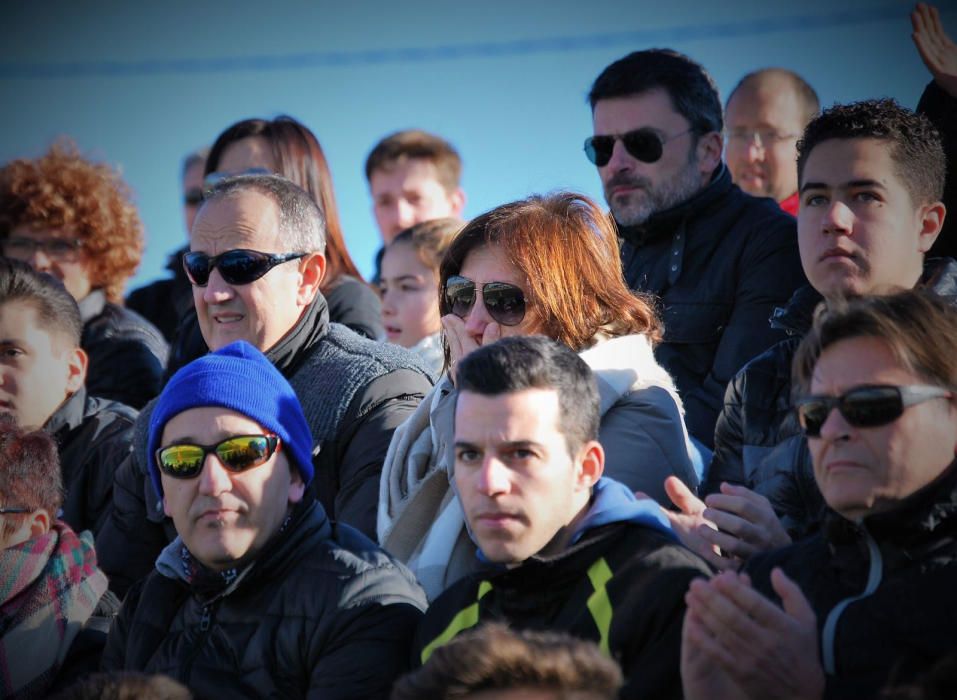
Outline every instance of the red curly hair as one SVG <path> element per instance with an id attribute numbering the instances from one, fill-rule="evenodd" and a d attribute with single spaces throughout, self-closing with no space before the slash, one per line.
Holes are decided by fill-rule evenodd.
<path id="1" fill-rule="evenodd" d="M 106 164 L 92 162 L 83 158 L 72 141 L 64 139 L 54 144 L 46 154 L 36 160 L 20 159 L 10 162 L 0 170 L 0 237 L 6 238 L 13 229 L 21 225 L 50 230 L 70 230 L 81 240 L 92 288 L 102 288 L 110 302 L 122 303 L 124 286 L 139 265 L 144 245 L 144 229 L 129 188 L 115 170 Z"/>

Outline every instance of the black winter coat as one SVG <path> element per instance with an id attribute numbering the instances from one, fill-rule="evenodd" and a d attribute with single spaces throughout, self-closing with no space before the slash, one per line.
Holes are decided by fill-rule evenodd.
<path id="1" fill-rule="evenodd" d="M 957 651 L 957 607 L 954 603 L 954 592 L 957 588 L 957 462 L 935 481 L 898 504 L 893 510 L 866 517 L 856 524 L 829 510 L 821 532 L 799 543 L 749 560 L 746 568 L 756 588 L 780 604 L 770 584 L 770 572 L 778 565 L 799 585 L 817 616 L 821 657 L 827 680 L 825 698 L 876 698 L 884 685 L 911 682 L 946 654 Z"/>
<path id="2" fill-rule="evenodd" d="M 727 383 L 746 362 L 786 336 L 768 324 L 773 308 L 785 304 L 795 289 L 806 283 L 798 254 L 795 219 L 782 211 L 773 199 L 752 197 L 733 185 L 727 168 L 722 164 L 707 187 L 684 203 L 653 216 L 641 227 L 621 227 L 621 253 L 625 279 L 631 289 L 658 296 L 665 337 L 656 349 L 656 358 L 671 374 L 685 405 L 687 426 L 691 434 L 710 448 L 714 435 L 714 427 Z"/>
<path id="3" fill-rule="evenodd" d="M 157 570 L 131 590 L 109 634 L 102 661 L 104 671 L 128 670 L 166 674 L 188 686 L 198 698 L 316 698 L 327 699 L 387 698 L 394 680 L 408 668 L 408 647 L 427 600 L 409 571 L 367 538 L 345 525 L 334 525 L 315 501 L 296 508 L 291 522 L 230 585 L 219 593 L 202 595 L 181 578 L 171 578 Z"/>
<path id="4" fill-rule="evenodd" d="M 107 301 L 102 290 L 94 290 L 79 303 L 83 326 L 81 346 L 89 358 L 86 386 L 88 394 L 114 400 L 137 409 L 141 408 L 151 399 L 157 395 L 162 387 L 169 346 L 159 331 L 139 314 Z"/>
<path id="5" fill-rule="evenodd" d="M 800 341 L 810 328 L 814 308 L 822 298 L 809 286 L 796 293 L 787 308 L 776 311 L 775 323 L 793 335 L 749 362 L 728 385 L 723 410 L 715 429 L 715 451 L 701 494 L 716 492 L 722 481 L 743 485 L 768 497 L 780 519 L 793 538 L 800 538 L 814 530 L 824 510 L 824 502 L 815 481 L 809 452 L 792 407 L 791 363 Z M 928 259 L 919 286 L 929 289 L 957 305 L 957 261 L 950 259 Z"/>
<path id="6" fill-rule="evenodd" d="M 309 488 L 336 521 L 348 523 L 374 539 L 375 533 L 379 483 L 382 467 L 395 428 L 409 416 L 432 387 L 431 376 L 414 354 L 401 348 L 365 339 L 337 324 L 329 325 L 324 298 L 319 295 L 314 305 L 287 336 L 265 354 L 281 370 L 296 391 L 319 448 L 313 459 L 316 477 Z M 175 537 L 175 530 L 156 498 L 147 470 L 145 449 L 151 406 L 147 406 L 135 426 L 133 453 L 117 468 L 111 513 L 95 542 L 101 568 L 109 576 L 111 589 L 121 596 L 133 582 L 149 573 L 159 552 Z M 337 362 L 331 367 L 315 366 L 331 344 L 336 345 L 341 339 L 359 348 L 354 361 L 366 363 L 365 379 L 347 387 L 355 392 L 329 436 L 324 441 L 316 428 L 322 412 L 342 401 L 341 390 L 329 396 L 316 387 L 330 378 L 319 374 L 342 375 L 349 367 Z"/>
<path id="7" fill-rule="evenodd" d="M 620 698 L 682 698 L 679 668 L 681 629 L 685 607 L 684 596 L 692 579 L 711 574 L 706 563 L 663 533 L 639 524 L 620 522 L 590 530 L 581 541 L 555 556 L 530 558 L 514 569 L 475 572 L 453 584 L 434 601 L 420 624 L 413 649 L 414 663 L 422 663 L 424 650 L 429 654 L 442 634 L 443 642 L 474 624 L 499 620 L 514 628 L 566 632 L 577 638 L 593 641 L 620 664 L 626 680 Z M 477 615 L 466 617 L 473 622 L 454 625 L 457 613 L 477 605 Z"/>
<path id="8" fill-rule="evenodd" d="M 137 412 L 129 407 L 114 401 L 89 396 L 82 388 L 65 401 L 43 427 L 54 439 L 58 446 L 65 496 L 60 517 L 76 532 L 90 530 L 96 535 L 106 519 L 111 507 L 115 469 L 128 456 Z"/>
<path id="9" fill-rule="evenodd" d="M 126 297 L 126 308 L 133 310 L 148 320 L 161 332 L 168 343 L 173 343 L 180 320 L 193 307 L 192 286 L 182 266 L 182 254 L 188 251 L 188 247 L 183 247 L 170 255 L 166 267 L 174 275 L 170 278 L 157 280 L 133 291 Z"/>

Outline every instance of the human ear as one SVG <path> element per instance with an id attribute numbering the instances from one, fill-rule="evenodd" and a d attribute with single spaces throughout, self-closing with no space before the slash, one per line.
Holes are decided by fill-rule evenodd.
<path id="1" fill-rule="evenodd" d="M 921 253 L 925 253 L 930 249 L 940 233 L 943 225 L 946 213 L 946 207 L 941 201 L 937 201 L 930 204 L 925 205 L 921 208 L 920 223 L 918 249 Z"/>
<path id="2" fill-rule="evenodd" d="M 706 184 L 712 173 L 721 161 L 723 143 L 721 135 L 717 132 L 709 132 L 699 137 L 696 147 L 699 172 L 705 179 L 704 184 Z"/>
<path id="3" fill-rule="evenodd" d="M 298 470 L 290 466 L 291 478 L 288 490 L 288 501 L 292 504 L 299 503 L 302 499 L 305 489 L 305 485 Z"/>
<path id="4" fill-rule="evenodd" d="M 326 260 L 323 254 L 316 252 L 308 255 L 300 262 L 299 271 L 300 278 L 297 296 L 297 305 L 302 306 L 307 306 L 312 303 L 318 292 L 326 270 Z"/>
<path id="5" fill-rule="evenodd" d="M 455 191 L 449 194 L 449 200 L 451 207 L 451 216 L 458 218 L 460 218 L 466 203 L 466 196 L 464 192 L 461 188 L 457 188 Z"/>
<path id="6" fill-rule="evenodd" d="M 68 351 L 67 359 L 68 363 L 68 370 L 67 393 L 72 394 L 79 390 L 84 384 L 88 366 L 88 357 L 85 351 L 78 347 Z"/>
<path id="7" fill-rule="evenodd" d="M 590 489 L 601 477 L 603 473 L 605 460 L 605 456 L 603 448 L 598 441 L 592 440 L 583 445 L 579 452 L 577 476 L 578 486 L 583 488 Z"/>
<path id="8" fill-rule="evenodd" d="M 50 529 L 52 525 L 52 519 L 50 513 L 45 509 L 42 508 L 30 513 L 27 517 L 28 525 L 30 529 L 30 539 L 47 533 Z"/>

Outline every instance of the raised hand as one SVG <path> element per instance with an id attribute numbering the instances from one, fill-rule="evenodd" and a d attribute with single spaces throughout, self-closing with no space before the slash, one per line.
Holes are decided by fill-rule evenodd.
<path id="1" fill-rule="evenodd" d="M 923 61 L 939 86 L 951 96 L 957 97 L 957 46 L 946 33 L 936 7 L 919 2 L 911 14 L 913 30 L 912 38 Z"/>

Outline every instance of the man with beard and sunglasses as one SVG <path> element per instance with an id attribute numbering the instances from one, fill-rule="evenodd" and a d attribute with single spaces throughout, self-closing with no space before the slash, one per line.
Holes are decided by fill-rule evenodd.
<path id="1" fill-rule="evenodd" d="M 273 364 L 253 346 L 240 340 L 195 360 L 176 372 L 152 407 L 146 450 L 150 482 L 175 526 L 177 538 L 161 552 L 150 575 L 132 587 L 110 631 L 102 661 L 105 671 L 125 670 L 168 675 L 188 686 L 199 697 L 386 698 L 394 679 L 407 668 L 409 645 L 426 600 L 410 572 L 354 528 L 332 520 L 308 489 L 314 477 L 313 436 L 294 389 Z"/>
<path id="2" fill-rule="evenodd" d="M 874 698 L 886 684 L 911 683 L 957 648 L 957 609 L 952 602 L 957 581 L 957 367 L 957 312 L 947 301 L 927 290 L 911 290 L 889 295 L 864 297 L 845 304 L 829 304 L 797 351 L 794 366 L 796 416 L 810 448 L 815 480 L 828 506 L 820 533 L 792 545 L 749 560 L 744 575 L 730 571 L 691 583 L 682 640 L 682 677 L 686 698 L 715 700 L 777 697 L 800 698 Z"/>
<path id="3" fill-rule="evenodd" d="M 394 429 L 408 417 L 431 387 L 431 376 L 417 358 L 404 349 L 369 340 L 338 324 L 329 322 L 326 300 L 318 290 L 325 270 L 323 215 L 310 196 L 287 179 L 272 174 L 251 174 L 222 179 L 209 190 L 190 234 L 190 251 L 184 255 L 184 266 L 191 280 L 198 321 L 206 344 L 212 351 L 243 339 L 262 351 L 290 381 L 305 411 L 315 442 L 313 449 L 317 477 L 311 488 L 330 516 L 374 537 L 379 475 Z M 97 541 L 113 590 L 121 591 L 150 570 L 157 554 L 176 535 L 147 476 L 146 431 L 151 410 L 148 405 L 135 426 L 133 454 L 117 470 L 112 513 Z"/>
<path id="4" fill-rule="evenodd" d="M 794 220 L 770 200 L 747 195 L 734 185 L 722 158 L 722 110 L 716 86 L 703 68 L 687 57 L 671 50 L 636 51 L 608 66 L 593 83 L 589 95 L 595 134 L 585 141 L 585 154 L 598 168 L 605 196 L 619 229 L 625 279 L 632 289 L 660 297 L 665 339 L 656 348 L 657 358 L 673 376 L 684 403 L 688 429 L 699 442 L 710 448 L 726 384 L 747 361 L 784 337 L 783 331 L 772 329 L 768 321 L 775 305 L 783 304 L 804 281 L 797 250 Z"/>

